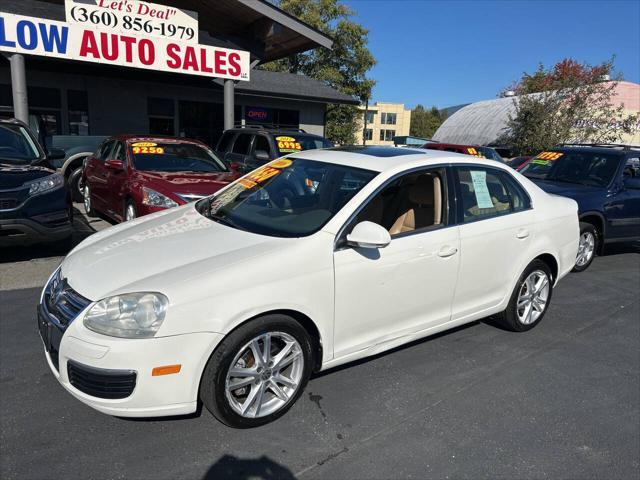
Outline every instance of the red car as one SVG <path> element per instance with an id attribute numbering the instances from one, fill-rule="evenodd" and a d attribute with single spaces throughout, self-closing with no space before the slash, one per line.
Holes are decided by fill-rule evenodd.
<path id="1" fill-rule="evenodd" d="M 482 158 L 485 158 L 498 161 L 504 163 L 504 159 L 499 155 L 495 149 L 489 147 L 468 145 L 441 143 L 434 143 L 430 142 L 423 145 L 421 148 L 426 149 L 431 149 L 458 153 L 470 155 Z"/>
<path id="2" fill-rule="evenodd" d="M 181 138 L 122 135 L 108 138 L 101 145 L 96 153 L 85 161 L 83 172 L 83 187 L 85 211 L 91 216 L 101 213 L 116 221 L 120 222 L 187 203 L 210 195 L 241 176 L 239 172 L 229 169 L 209 147 L 199 141 Z"/>

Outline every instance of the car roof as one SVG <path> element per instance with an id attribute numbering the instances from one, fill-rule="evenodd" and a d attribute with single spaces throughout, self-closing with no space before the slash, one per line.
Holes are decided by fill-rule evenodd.
<path id="1" fill-rule="evenodd" d="M 348 166 L 380 172 L 391 170 L 401 167 L 411 168 L 445 163 L 472 164 L 505 168 L 504 164 L 492 160 L 446 151 L 398 147 L 385 147 L 375 146 L 369 147 L 352 146 L 327 149 L 307 150 L 287 156 L 293 158 L 300 158 Z"/>
<path id="2" fill-rule="evenodd" d="M 293 129 L 281 129 L 265 127 L 234 127 L 234 128 L 226 130 L 225 133 L 229 132 L 244 133 L 265 133 L 273 135 L 303 136 L 313 137 L 321 139 L 325 138 L 319 135 L 299 130 Z"/>
<path id="3" fill-rule="evenodd" d="M 623 155 L 631 151 L 622 147 L 623 146 L 618 147 L 590 146 L 561 146 L 549 149 L 546 151 L 553 151 L 569 153 L 570 152 L 578 153 L 583 152 L 597 154 L 614 154 Z M 638 151 L 636 150 L 631 150 L 632 151 Z"/>
<path id="4" fill-rule="evenodd" d="M 200 145 L 204 145 L 201 141 L 194 139 L 181 137 L 161 135 L 145 135 L 123 134 L 109 136 L 107 140 L 116 140 L 126 142 L 152 142 L 156 141 L 166 143 L 192 143 Z"/>

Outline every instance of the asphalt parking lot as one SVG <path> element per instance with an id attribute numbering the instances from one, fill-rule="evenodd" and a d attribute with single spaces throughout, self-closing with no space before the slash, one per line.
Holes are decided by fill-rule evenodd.
<path id="1" fill-rule="evenodd" d="M 59 386 L 47 366 L 33 316 L 42 284 L 61 260 L 60 253 L 34 247 L 3 251 L 0 260 L 0 479 L 65 478 L 241 479 L 478 478 L 617 478 L 624 479 L 640 477 L 640 253 L 636 244 L 611 249 L 582 274 L 570 274 L 555 290 L 550 310 L 542 323 L 533 331 L 519 335 L 493 327 L 489 321 L 476 323 L 313 378 L 299 402 L 278 422 L 252 430 L 232 430 L 217 422 L 207 411 L 185 418 L 130 420 L 104 416 L 77 401 Z M 109 225 L 101 220 L 88 222 L 79 213 L 78 239 Z"/>

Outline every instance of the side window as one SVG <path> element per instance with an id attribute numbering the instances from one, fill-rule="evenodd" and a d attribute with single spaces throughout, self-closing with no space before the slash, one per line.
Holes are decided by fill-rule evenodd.
<path id="1" fill-rule="evenodd" d="M 108 159 L 108 156 L 115 142 L 112 140 L 107 140 L 101 145 L 96 153 L 95 157 L 96 159 L 104 162 L 104 161 Z"/>
<path id="2" fill-rule="evenodd" d="M 258 151 L 263 151 L 270 155 L 270 149 L 271 151 L 270 145 L 268 140 L 265 136 L 261 135 L 257 135 L 255 138 L 254 145 L 254 153 Z"/>
<path id="3" fill-rule="evenodd" d="M 354 224 L 364 221 L 371 221 L 380 225 L 387 229 L 392 236 L 432 227 L 438 227 L 446 224 L 446 188 L 445 173 L 443 169 L 431 169 L 406 175 L 392 182 L 368 202 L 357 216 Z"/>
<path id="4" fill-rule="evenodd" d="M 631 157 L 627 159 L 624 170 L 624 176 L 629 177 L 633 177 L 640 176 L 640 158 L 636 157 Z"/>
<path id="5" fill-rule="evenodd" d="M 500 177 L 505 185 L 510 199 L 511 207 L 511 211 L 517 212 L 529 209 L 531 205 L 529 196 L 521 185 L 509 174 L 505 172 L 501 172 Z"/>
<path id="6" fill-rule="evenodd" d="M 226 152 L 230 151 L 233 138 L 234 138 L 235 133 L 233 132 L 225 132 L 219 142 L 217 149 L 218 152 Z"/>
<path id="7" fill-rule="evenodd" d="M 249 148 L 251 144 L 252 135 L 248 134 L 239 134 L 236 138 L 233 147 L 232 153 L 238 154 L 245 155 L 249 153 Z"/>
<path id="8" fill-rule="evenodd" d="M 125 166 L 127 162 L 126 157 L 124 144 L 121 142 L 116 142 L 116 144 L 111 154 L 109 159 L 118 160 L 122 161 Z"/>
<path id="9" fill-rule="evenodd" d="M 491 218 L 514 212 L 513 202 L 517 200 L 501 179 L 502 174 L 496 170 L 479 167 L 463 167 L 456 169 L 461 193 L 462 215 L 465 223 Z M 525 198 L 520 197 L 518 201 L 521 210 L 526 208 Z M 519 192 L 514 189 L 515 194 Z"/>

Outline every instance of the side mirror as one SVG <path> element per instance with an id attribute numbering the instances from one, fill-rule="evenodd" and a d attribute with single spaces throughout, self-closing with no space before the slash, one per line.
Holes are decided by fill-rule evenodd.
<path id="1" fill-rule="evenodd" d="M 111 170 L 117 171 L 121 171 L 124 170 L 124 165 L 122 161 L 113 159 L 114 160 L 107 160 L 105 163 L 105 167 Z"/>
<path id="2" fill-rule="evenodd" d="M 47 158 L 50 160 L 60 160 L 65 158 L 67 153 L 63 150 L 58 148 L 50 148 L 48 152 Z"/>
<path id="3" fill-rule="evenodd" d="M 640 177 L 636 176 L 634 177 L 625 177 L 623 181 L 624 187 L 630 189 L 636 190 L 640 190 Z"/>
<path id="4" fill-rule="evenodd" d="M 391 239 L 389 232 L 381 226 L 375 223 L 368 221 L 364 221 L 357 224 L 354 228 L 351 233 L 347 235 L 347 242 L 350 246 L 362 248 L 384 248 L 390 243 Z"/>
<path id="5" fill-rule="evenodd" d="M 256 150 L 255 153 L 255 158 L 260 161 L 265 162 L 269 161 L 270 159 L 269 153 L 263 150 Z"/>
<path id="6" fill-rule="evenodd" d="M 241 173 L 242 171 L 242 166 L 240 163 L 236 162 L 229 162 L 228 166 L 231 171 Z"/>

